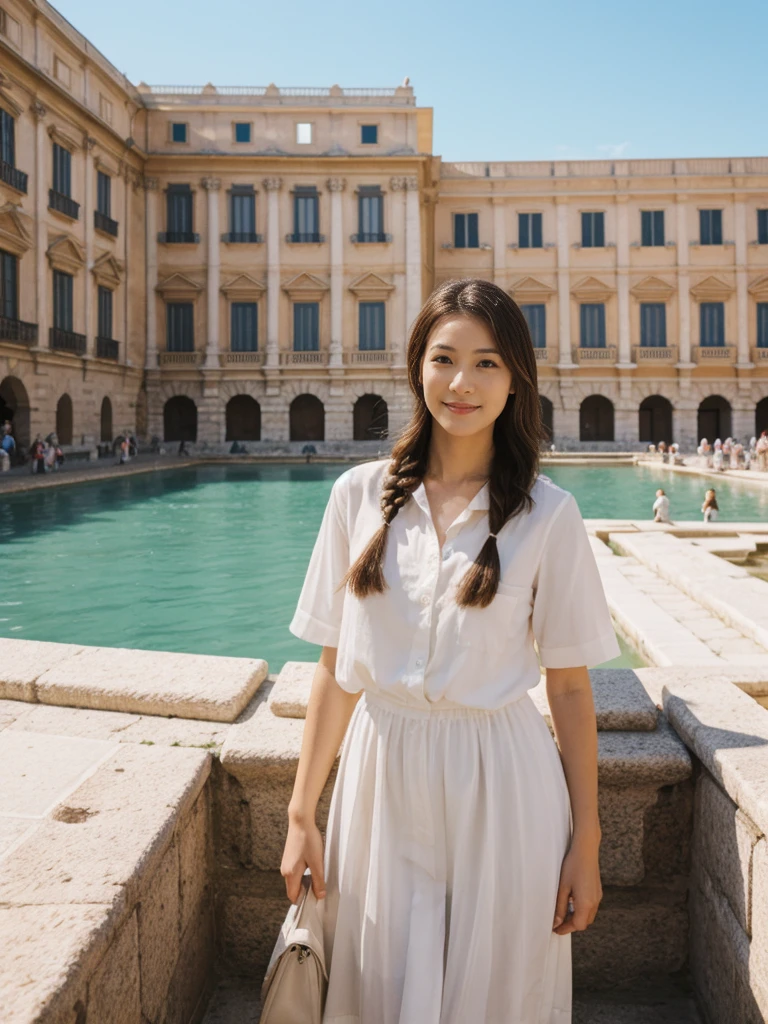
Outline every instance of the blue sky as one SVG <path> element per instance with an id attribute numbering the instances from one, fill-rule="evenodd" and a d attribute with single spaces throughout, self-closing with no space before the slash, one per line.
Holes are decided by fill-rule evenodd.
<path id="1" fill-rule="evenodd" d="M 251 0 L 132 0 L 127 4 L 90 0 L 58 0 L 57 8 L 135 83 L 186 84 L 317 86 L 395 86 L 408 74 L 420 105 L 434 107 L 434 152 L 449 160 L 577 159 L 765 155 L 768 150 L 765 76 L 768 5 L 764 0 L 646 0 L 644 4 L 582 0 L 510 0 L 506 2 L 442 0 L 382 0 L 367 5 L 329 0 L 289 0 L 255 3 Z"/>

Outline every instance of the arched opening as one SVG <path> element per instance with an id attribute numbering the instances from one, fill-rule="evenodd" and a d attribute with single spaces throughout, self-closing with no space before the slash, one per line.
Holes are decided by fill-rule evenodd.
<path id="1" fill-rule="evenodd" d="M 182 441 L 195 442 L 197 438 L 197 409 L 193 400 L 187 396 L 179 395 L 168 400 L 164 407 L 164 438 L 165 442 Z"/>
<path id="2" fill-rule="evenodd" d="M 261 411 L 259 403 L 250 395 L 240 394 L 230 399 L 226 407 L 226 441 L 257 441 L 261 439 Z"/>
<path id="3" fill-rule="evenodd" d="M 673 438 L 672 406 L 668 399 L 660 395 L 653 395 L 645 398 L 639 406 L 639 440 L 658 444 L 661 440 L 668 444 L 672 442 Z"/>
<path id="4" fill-rule="evenodd" d="M 381 396 L 373 394 L 366 394 L 356 400 L 353 411 L 353 440 L 379 440 L 388 436 L 388 407 L 386 402 Z"/>
<path id="5" fill-rule="evenodd" d="M 30 405 L 27 391 L 20 379 L 9 375 L 0 382 L 0 424 L 10 419 L 12 425 L 12 432 L 18 449 L 24 451 L 28 449 L 31 443 L 30 428 Z"/>
<path id="6" fill-rule="evenodd" d="M 601 395 L 591 395 L 582 401 L 579 414 L 580 424 L 580 441 L 614 441 L 614 411 L 613 402 Z"/>
<path id="7" fill-rule="evenodd" d="M 110 398 L 105 396 L 101 405 L 101 414 L 100 437 L 101 442 L 111 442 L 113 439 L 113 423 L 112 406 Z"/>
<path id="8" fill-rule="evenodd" d="M 290 441 L 324 441 L 324 405 L 316 396 L 309 394 L 298 395 L 292 402 L 289 411 L 290 428 Z"/>
<path id="9" fill-rule="evenodd" d="M 720 395 L 710 395 L 701 402 L 698 409 L 697 422 L 697 441 L 704 437 L 711 443 L 716 439 L 724 439 L 731 434 L 731 410 L 730 403 Z"/>
<path id="10" fill-rule="evenodd" d="M 65 393 L 58 400 L 56 412 L 56 434 L 60 445 L 71 445 L 73 442 L 73 408 L 72 401 L 69 395 Z"/>
<path id="11" fill-rule="evenodd" d="M 768 430 L 768 396 L 758 402 L 755 409 L 755 436 L 758 438 L 763 430 Z"/>
<path id="12" fill-rule="evenodd" d="M 542 443 L 551 444 L 554 438 L 553 421 L 553 404 L 551 400 L 543 395 L 539 395 L 543 430 Z"/>

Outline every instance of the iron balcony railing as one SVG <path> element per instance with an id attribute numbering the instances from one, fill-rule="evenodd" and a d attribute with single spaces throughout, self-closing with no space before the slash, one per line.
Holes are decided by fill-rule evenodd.
<path id="1" fill-rule="evenodd" d="M 24 322 L 14 318 L 0 317 L 0 339 L 6 340 L 23 344 L 36 344 L 38 335 L 38 324 Z"/>
<path id="2" fill-rule="evenodd" d="M 3 161 L 0 161 L 0 180 L 15 190 L 26 194 L 28 190 L 28 175 L 20 171 L 11 165 Z"/>
<path id="3" fill-rule="evenodd" d="M 49 208 L 75 220 L 79 219 L 79 204 L 67 196 L 52 189 L 49 189 Z"/>
<path id="4" fill-rule="evenodd" d="M 50 348 L 68 352 L 78 355 L 84 355 L 86 351 L 86 339 L 85 335 L 60 328 L 54 327 L 50 327 Z"/>
<path id="5" fill-rule="evenodd" d="M 94 224 L 95 228 L 111 235 L 117 238 L 118 232 L 118 222 L 101 212 L 95 209 L 94 214 Z"/>
<path id="6" fill-rule="evenodd" d="M 376 233 L 367 232 L 350 235 L 351 242 L 356 244 L 365 243 L 387 243 L 392 242 L 392 234 L 380 232 Z"/>
<path id="7" fill-rule="evenodd" d="M 158 233 L 158 242 L 166 244 L 196 244 L 200 242 L 200 237 L 198 233 L 190 232 L 169 231 Z"/>
<path id="8" fill-rule="evenodd" d="M 286 242 L 291 243 L 325 243 L 325 237 L 323 234 L 315 233 L 291 233 L 286 236 Z"/>
<path id="9" fill-rule="evenodd" d="M 119 342 L 113 339 L 98 336 L 96 339 L 96 353 L 98 358 L 109 360 L 117 361 L 119 357 Z"/>
<path id="10" fill-rule="evenodd" d="M 259 244 L 264 242 L 263 235 L 253 232 L 228 232 L 221 235 L 221 241 L 225 243 L 244 243 Z"/>

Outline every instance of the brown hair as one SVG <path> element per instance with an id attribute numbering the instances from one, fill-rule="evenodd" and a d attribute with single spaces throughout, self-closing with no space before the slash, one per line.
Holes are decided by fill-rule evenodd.
<path id="1" fill-rule="evenodd" d="M 406 357 L 409 385 L 416 399 L 413 415 L 393 447 L 389 469 L 381 492 L 382 525 L 342 580 L 358 598 L 387 588 L 382 566 L 389 525 L 423 479 L 426 469 L 433 418 L 425 402 L 420 378 L 421 364 L 431 332 L 442 318 L 458 314 L 477 318 L 490 329 L 505 365 L 512 371 L 515 389 L 494 424 L 493 437 L 495 453 L 490 475 L 489 536 L 457 590 L 458 604 L 486 607 L 496 594 L 500 576 L 500 564 L 495 536 L 507 521 L 522 510 L 530 511 L 534 501 L 529 493 L 538 475 L 539 447 L 544 438 L 534 349 L 525 318 L 517 304 L 498 286 L 481 278 L 445 282 L 430 295 L 412 326 Z"/>

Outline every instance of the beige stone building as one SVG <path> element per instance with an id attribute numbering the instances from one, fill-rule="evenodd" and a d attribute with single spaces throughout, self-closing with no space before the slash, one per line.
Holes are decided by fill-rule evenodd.
<path id="1" fill-rule="evenodd" d="M 412 408 L 403 361 L 409 325 L 432 286 L 455 276 L 484 275 L 506 288 L 523 307 L 534 335 L 545 418 L 558 446 L 637 447 L 643 442 L 751 435 L 768 425 L 768 159 L 611 161 L 445 164 L 432 153 L 432 110 L 418 107 L 409 82 L 395 89 L 318 89 L 134 86 L 45 2 L 1 0 L 0 13 L 0 417 L 12 416 L 20 443 L 56 428 L 63 440 L 89 444 L 135 427 L 141 436 L 193 441 L 223 451 L 233 443 L 373 440 L 398 431 Z"/>

